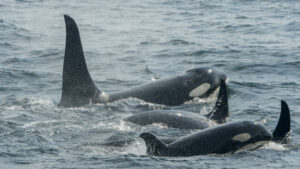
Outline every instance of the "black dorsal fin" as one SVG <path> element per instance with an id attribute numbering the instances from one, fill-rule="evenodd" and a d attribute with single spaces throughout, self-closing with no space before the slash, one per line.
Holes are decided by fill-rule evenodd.
<path id="1" fill-rule="evenodd" d="M 217 100 L 215 104 L 215 106 L 212 111 L 208 114 L 206 116 L 210 119 L 214 120 L 219 123 L 223 123 L 226 122 L 228 115 L 229 117 L 228 106 L 228 96 L 226 82 L 223 80 L 221 80 L 220 83 L 220 88 Z"/>
<path id="2" fill-rule="evenodd" d="M 275 129 L 273 132 L 273 141 L 279 141 L 285 138 L 290 131 L 290 113 L 289 108 L 287 104 L 284 100 L 281 100 L 281 112 L 279 120 Z"/>
<path id="3" fill-rule="evenodd" d="M 148 132 L 144 132 L 146 133 L 143 133 L 139 136 L 145 141 L 147 148 L 147 154 L 149 155 L 153 155 L 157 156 L 164 155 L 166 153 L 167 147 L 165 143 L 164 143 L 155 136 L 152 134 Z"/>
<path id="4" fill-rule="evenodd" d="M 61 100 L 58 106 L 71 107 L 75 107 L 85 105 L 91 103 L 94 97 L 100 94 L 100 92 L 95 85 L 88 71 L 84 56 L 84 53 L 82 47 L 79 31 L 77 26 L 74 20 L 68 15 L 64 15 L 65 22 L 66 28 L 66 41 L 64 61 L 63 68 L 63 76 L 62 95 Z"/>

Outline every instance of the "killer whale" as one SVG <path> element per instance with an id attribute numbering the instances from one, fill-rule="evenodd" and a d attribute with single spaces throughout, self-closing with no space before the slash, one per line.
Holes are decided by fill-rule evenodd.
<path id="1" fill-rule="evenodd" d="M 199 132 L 186 136 L 175 141 L 169 144 L 166 144 L 160 140 L 155 136 L 149 132 L 143 133 L 139 136 L 145 141 L 147 148 L 147 152 L 149 155 L 160 156 L 189 156 L 209 154 L 222 154 L 227 153 L 234 152 L 242 148 L 247 146 L 252 145 L 260 146 L 267 142 L 272 141 L 279 141 L 283 139 L 287 136 L 290 131 L 290 114 L 288 106 L 285 101 L 281 101 L 281 114 L 279 120 L 275 129 L 272 135 L 263 125 L 248 121 L 241 121 L 223 124 L 212 128 L 205 129 Z"/>
<path id="2" fill-rule="evenodd" d="M 215 125 L 215 123 L 223 123 L 227 121 L 228 115 L 228 102 L 227 87 L 225 81 L 221 80 L 219 93 L 218 98 L 212 111 L 208 114 L 204 116 L 195 113 L 176 110 L 166 110 L 150 111 L 133 115 L 129 117 L 124 119 L 125 120 L 142 126 L 147 125 L 154 123 L 161 123 L 169 127 L 185 129 L 203 129 Z"/>
<path id="3" fill-rule="evenodd" d="M 136 98 L 153 103 L 167 105 L 179 105 L 196 97 L 207 97 L 219 88 L 220 80 L 226 81 L 227 77 L 224 73 L 208 67 L 192 69 L 187 71 L 183 74 L 177 76 L 159 80 L 149 83 L 137 86 L 127 90 L 109 94 L 109 95 L 97 88 L 89 73 L 85 60 L 79 32 L 76 22 L 68 15 L 64 15 L 66 30 L 66 42 L 63 69 L 63 73 L 62 94 L 60 102 L 57 106 L 70 107 L 75 107 L 82 106 L 93 103 L 105 103 L 117 100 L 131 97 Z"/>
<path id="4" fill-rule="evenodd" d="M 107 141 L 103 143 L 98 144 L 101 146 L 116 147 L 123 147 L 125 146 L 133 143 L 136 142 L 136 139 L 132 138 L 130 138 L 123 140 L 111 141 Z M 164 143 L 168 144 L 173 142 L 176 140 L 173 138 L 164 138 L 166 139 L 161 139 Z"/>

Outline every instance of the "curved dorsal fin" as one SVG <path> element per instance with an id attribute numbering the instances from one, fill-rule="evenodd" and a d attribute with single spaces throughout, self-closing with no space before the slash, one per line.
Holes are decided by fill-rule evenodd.
<path id="1" fill-rule="evenodd" d="M 166 152 L 167 148 L 167 146 L 160 140 L 155 136 L 152 134 L 148 132 L 146 132 L 141 134 L 140 133 L 140 137 L 145 141 L 147 148 L 147 154 L 149 155 L 153 155 L 157 156 L 162 155 Z"/>
<path id="2" fill-rule="evenodd" d="M 210 119 L 217 121 L 218 123 L 222 123 L 226 122 L 226 118 L 229 116 L 228 109 L 228 97 L 227 88 L 226 84 L 224 80 L 221 80 L 220 83 L 220 88 L 217 100 L 215 104 L 215 106 L 212 111 L 208 114 L 206 116 Z"/>
<path id="3" fill-rule="evenodd" d="M 290 131 L 290 113 L 289 108 L 287 104 L 284 100 L 281 100 L 281 112 L 279 120 L 275 129 L 273 132 L 273 141 L 279 141 L 285 138 L 286 136 Z"/>
<path id="4" fill-rule="evenodd" d="M 88 71 L 84 56 L 84 53 L 82 47 L 79 31 L 77 26 L 74 20 L 68 15 L 64 15 L 65 22 L 66 28 L 66 41 L 64 61 L 63 68 L 63 76 L 62 95 L 61 100 L 58 106 L 71 107 L 75 107 L 85 105 L 91 103 L 94 97 L 98 95 L 100 92 L 95 85 Z"/>

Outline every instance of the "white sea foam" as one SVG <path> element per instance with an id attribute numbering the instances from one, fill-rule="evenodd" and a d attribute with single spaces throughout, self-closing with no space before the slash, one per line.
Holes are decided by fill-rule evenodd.
<path id="1" fill-rule="evenodd" d="M 132 99 L 136 100 L 142 105 L 150 106 L 149 107 L 150 109 L 155 110 L 160 110 L 166 107 L 165 105 L 150 103 L 151 102 L 147 102 L 143 100 L 135 98 L 129 98 Z"/>
<path id="2" fill-rule="evenodd" d="M 137 139 L 137 140 L 130 144 L 126 147 L 125 146 L 124 152 L 121 153 L 128 154 L 144 155 L 146 155 L 147 150 L 145 149 L 147 149 L 145 144 L 143 140 L 141 139 Z"/>
<path id="3" fill-rule="evenodd" d="M 236 151 L 236 153 L 241 152 L 243 152 L 255 149 L 259 147 L 268 143 L 268 141 L 259 141 L 252 144 L 249 144 L 243 147 Z"/>
<path id="4" fill-rule="evenodd" d="M 267 149 L 271 149 L 281 151 L 283 151 L 287 149 L 281 144 L 279 144 L 275 142 L 269 142 L 268 144 L 264 145 L 264 148 Z"/>
<path id="5" fill-rule="evenodd" d="M 129 126 L 128 123 L 122 120 L 120 121 L 118 122 L 120 123 L 114 124 L 113 123 L 113 127 L 116 129 L 120 131 L 132 131 L 135 129 L 131 129 L 133 128 Z"/>
<path id="6" fill-rule="evenodd" d="M 25 128 L 34 127 L 41 124 L 45 125 L 53 123 L 62 123 L 67 121 L 59 120 L 49 120 L 47 121 L 35 121 L 27 123 L 22 126 L 22 128 Z"/>
<path id="7" fill-rule="evenodd" d="M 20 106 L 9 106 L 5 108 L 8 110 L 17 110 L 24 109 Z"/>
<path id="8" fill-rule="evenodd" d="M 135 130 L 129 125 L 128 126 L 128 122 L 121 120 L 117 122 L 100 122 L 94 126 L 94 128 L 109 129 L 114 129 L 120 131 L 127 132 Z"/>
<path id="9" fill-rule="evenodd" d="M 167 128 L 169 127 L 165 124 L 161 123 L 152 123 L 151 125 L 155 126 L 153 127 L 160 129 Z"/>
<path id="10" fill-rule="evenodd" d="M 153 75 L 151 78 L 152 81 L 156 81 L 157 80 Z"/>
<path id="11" fill-rule="evenodd" d="M 39 105 L 49 106 L 51 107 L 55 106 L 55 105 L 51 99 L 36 97 L 30 97 L 29 100 L 29 104 L 34 105 L 38 104 Z"/>

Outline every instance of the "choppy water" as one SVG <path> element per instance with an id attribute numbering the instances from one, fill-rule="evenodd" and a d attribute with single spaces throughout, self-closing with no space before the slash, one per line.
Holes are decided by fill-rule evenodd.
<path id="1" fill-rule="evenodd" d="M 138 0 L 86 1 L 34 0 L 1 0 L 0 5 L 0 168 L 213 168 L 298 168 L 300 164 L 300 114 L 300 52 L 300 2 L 296 0 L 271 0 L 267 1 L 255 0 L 156 0 L 146 1 Z M 218 156 L 211 155 L 180 158 L 150 157 L 146 155 L 144 142 L 137 136 L 144 131 L 151 131 L 162 137 L 177 137 L 193 131 L 173 129 L 158 125 L 142 127 L 122 121 L 124 117 L 144 111 L 163 108 L 162 106 L 150 104 L 134 99 L 123 100 L 105 105 L 101 104 L 78 108 L 59 108 L 55 105 L 60 101 L 62 78 L 62 68 L 65 40 L 65 29 L 63 14 L 68 14 L 76 20 L 79 26 L 88 66 L 91 74 L 100 89 L 110 93 L 153 80 L 180 74 L 189 69 L 204 66 L 212 66 L 227 73 L 230 79 L 229 85 L 230 99 L 230 121 L 245 120 L 253 120 L 265 124 L 269 130 L 274 130 L 280 111 L 280 99 L 286 99 L 291 109 L 292 126 L 291 143 L 285 145 L 271 144 L 254 151 Z M 203 113 L 211 107 L 213 102 L 200 101 L 171 108 Z M 134 143 L 119 148 L 103 146 L 103 143 L 128 138 L 137 139 Z"/>

